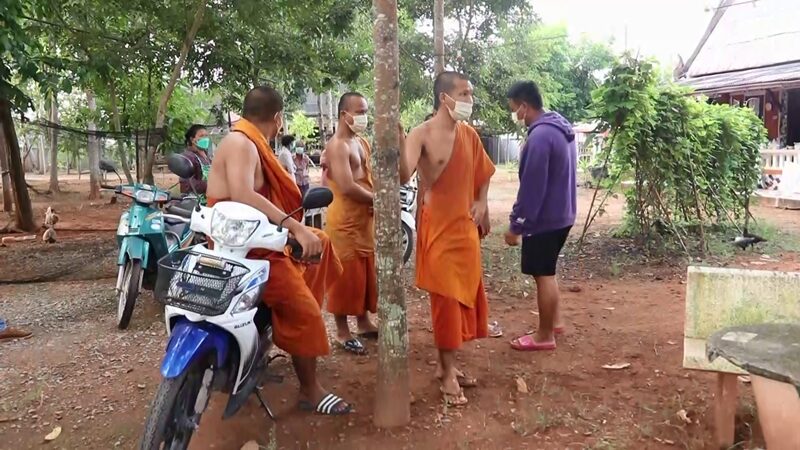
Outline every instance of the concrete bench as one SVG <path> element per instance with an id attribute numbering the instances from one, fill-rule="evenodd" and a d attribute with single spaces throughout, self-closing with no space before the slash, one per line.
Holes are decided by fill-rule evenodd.
<path id="1" fill-rule="evenodd" d="M 746 373 L 721 358 L 711 363 L 706 356 L 705 340 L 716 331 L 730 326 L 766 323 L 800 323 L 800 273 L 793 273 L 689 266 L 688 270 L 684 335 L 684 351 L 683 366 L 687 369 L 717 372 L 717 381 L 715 392 L 715 426 L 717 443 L 722 448 L 728 448 L 734 444 L 734 424 L 738 398 L 737 376 Z"/>

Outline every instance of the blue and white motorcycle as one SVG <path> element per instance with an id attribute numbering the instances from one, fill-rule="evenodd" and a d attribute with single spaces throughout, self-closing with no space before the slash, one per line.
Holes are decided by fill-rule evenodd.
<path id="1" fill-rule="evenodd" d="M 272 412 L 257 391 L 271 361 L 272 331 L 270 312 L 261 300 L 262 291 L 268 288 L 270 261 L 246 258 L 249 250 L 259 248 L 280 252 L 291 251 L 293 255 L 302 254 L 302 249 L 296 241 L 289 239 L 287 230 L 280 225 L 271 224 L 263 213 L 247 205 L 234 202 L 220 202 L 210 208 L 199 205 L 188 212 L 172 207 L 170 218 L 187 222 L 193 231 L 207 235 L 213 243 L 213 251 L 203 244 L 170 253 L 160 260 L 155 295 L 165 303 L 165 321 L 170 337 L 161 367 L 162 378 L 147 418 L 140 448 L 144 450 L 167 449 L 186 449 L 205 409 L 212 391 L 222 391 L 230 395 L 222 418 L 233 416 L 254 392 L 271 418 Z M 313 188 L 303 198 L 303 209 L 325 208 L 334 199 L 331 191 L 325 188 Z M 172 171 L 180 175 L 181 167 L 170 167 Z M 174 159 L 173 165 L 184 164 Z"/>

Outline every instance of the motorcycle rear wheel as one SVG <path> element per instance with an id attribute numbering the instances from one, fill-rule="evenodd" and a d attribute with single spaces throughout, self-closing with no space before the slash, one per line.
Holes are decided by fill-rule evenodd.
<path id="1" fill-rule="evenodd" d="M 403 264 L 407 264 L 412 254 L 414 246 L 414 233 L 410 226 L 403 222 L 401 222 L 402 234 L 403 263 Z"/>
<path id="2" fill-rule="evenodd" d="M 145 424 L 145 429 L 141 443 L 140 450 L 183 450 L 187 449 L 194 431 L 199 424 L 201 415 L 207 404 L 210 393 L 211 380 L 209 381 L 200 413 L 196 412 L 196 405 L 203 383 L 206 370 L 212 370 L 211 361 L 206 358 L 199 358 L 183 373 L 174 379 L 163 379 L 158 388 Z"/>

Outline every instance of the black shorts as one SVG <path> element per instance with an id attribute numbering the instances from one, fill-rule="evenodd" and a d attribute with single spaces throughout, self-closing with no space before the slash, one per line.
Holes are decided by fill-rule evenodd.
<path id="1" fill-rule="evenodd" d="M 521 258 L 521 270 L 523 274 L 535 276 L 555 276 L 558 258 L 572 227 L 571 226 L 559 230 L 549 231 L 522 238 Z"/>

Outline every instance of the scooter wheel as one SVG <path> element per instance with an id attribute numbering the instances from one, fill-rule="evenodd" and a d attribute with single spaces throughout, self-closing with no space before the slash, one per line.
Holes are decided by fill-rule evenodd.
<path id="1" fill-rule="evenodd" d="M 118 297 L 117 320 L 117 325 L 119 329 L 126 329 L 129 325 L 132 316 L 135 303 L 139 293 L 139 282 L 141 278 L 141 261 L 137 260 L 128 260 L 125 265 L 122 285 Z"/>
<path id="2" fill-rule="evenodd" d="M 405 223 L 401 221 L 402 233 L 402 239 L 403 261 L 404 264 L 407 264 L 412 254 L 414 246 L 414 231 Z"/>

